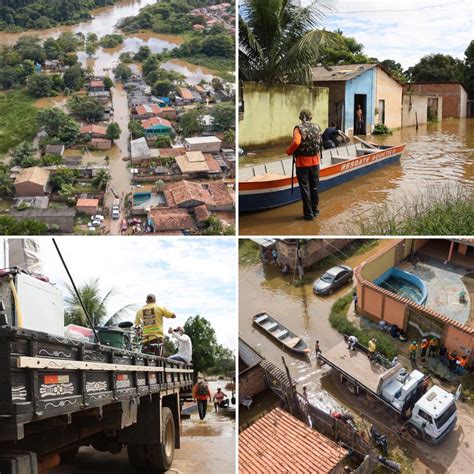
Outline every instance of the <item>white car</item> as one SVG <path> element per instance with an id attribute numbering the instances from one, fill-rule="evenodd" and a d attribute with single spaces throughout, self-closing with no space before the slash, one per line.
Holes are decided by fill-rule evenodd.
<path id="1" fill-rule="evenodd" d="M 120 215 L 120 213 L 118 209 L 113 209 L 112 212 L 112 219 L 119 219 Z"/>
<path id="2" fill-rule="evenodd" d="M 95 220 L 102 222 L 104 221 L 104 216 L 100 215 L 93 215 L 91 218 L 92 221 L 96 221 Z"/>
<path id="3" fill-rule="evenodd" d="M 100 227 L 102 223 L 100 220 L 92 220 L 90 224 L 91 224 L 92 227 Z"/>

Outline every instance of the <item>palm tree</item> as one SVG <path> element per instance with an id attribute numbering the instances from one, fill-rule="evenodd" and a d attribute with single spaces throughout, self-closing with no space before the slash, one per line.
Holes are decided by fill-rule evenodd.
<path id="1" fill-rule="evenodd" d="M 78 288 L 79 295 L 95 327 L 102 326 L 108 326 L 116 324 L 133 309 L 134 305 L 130 304 L 123 306 L 110 316 L 107 314 L 107 305 L 110 299 L 114 294 L 112 289 L 102 296 L 98 278 L 96 278 Z M 64 301 L 66 305 L 65 316 L 65 324 L 75 324 L 83 326 L 89 326 L 89 323 L 76 293 L 72 287 L 66 284 L 67 294 Z"/>
<path id="2" fill-rule="evenodd" d="M 93 184 L 100 190 L 105 190 L 107 183 L 110 178 L 110 176 L 107 170 L 99 170 L 93 180 Z"/>
<path id="3" fill-rule="evenodd" d="M 306 7 L 297 6 L 290 0 L 242 0 L 239 18 L 239 72 L 241 80 L 263 82 L 269 85 L 280 83 L 307 84 L 311 83 L 311 68 L 317 64 L 321 56 L 322 48 L 328 44 L 334 35 L 329 32 L 319 29 L 325 16 L 324 11 L 329 9 L 320 2 L 313 1 Z"/>

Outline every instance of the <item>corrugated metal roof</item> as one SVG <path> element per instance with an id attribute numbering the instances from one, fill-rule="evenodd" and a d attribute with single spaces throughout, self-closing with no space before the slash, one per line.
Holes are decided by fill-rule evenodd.
<path id="1" fill-rule="evenodd" d="M 249 367 L 252 367 L 258 364 L 264 359 L 258 354 L 248 345 L 239 337 L 239 359 L 241 359 L 243 363 Z"/>
<path id="2" fill-rule="evenodd" d="M 323 66 L 319 66 L 312 69 L 312 76 L 314 81 L 345 81 L 353 79 L 359 76 L 368 70 L 372 69 L 378 65 L 376 64 L 355 64 L 353 65 Z"/>
<path id="3" fill-rule="evenodd" d="M 281 408 L 276 408 L 239 434 L 239 474 L 278 473 L 329 473 L 348 455 L 348 451 L 318 432 L 314 430 Z"/>

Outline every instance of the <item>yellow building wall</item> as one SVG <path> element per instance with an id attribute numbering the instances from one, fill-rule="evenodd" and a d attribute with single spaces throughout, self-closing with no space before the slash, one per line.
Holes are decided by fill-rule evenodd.
<path id="1" fill-rule="evenodd" d="M 389 128 L 401 128 L 402 124 L 402 96 L 403 86 L 393 79 L 378 66 L 376 77 L 376 96 L 375 107 L 378 108 L 379 100 L 385 100 L 385 125 Z M 379 115 L 375 115 L 375 124 L 379 123 L 380 119 Z"/>
<path id="2" fill-rule="evenodd" d="M 244 113 L 243 119 L 239 121 L 239 145 L 243 147 L 272 145 L 270 144 L 286 141 L 290 143 L 294 126 L 299 123 L 298 115 L 302 108 L 309 108 L 313 113 L 313 122 L 318 124 L 323 131 L 328 125 L 329 88 L 308 88 L 304 86 L 290 85 L 277 85 L 269 86 L 259 83 L 245 82 L 243 88 Z"/>
<path id="3" fill-rule="evenodd" d="M 373 260 L 367 263 L 361 271 L 361 275 L 368 281 L 373 281 L 377 278 L 381 276 L 384 272 L 388 270 L 394 266 L 395 260 L 396 250 L 394 245 L 381 255 L 377 257 Z"/>

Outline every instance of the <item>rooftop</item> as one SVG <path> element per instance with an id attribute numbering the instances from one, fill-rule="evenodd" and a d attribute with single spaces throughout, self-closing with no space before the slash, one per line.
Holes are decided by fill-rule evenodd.
<path id="1" fill-rule="evenodd" d="M 39 167 L 32 167 L 26 168 L 21 170 L 17 176 L 15 180 L 15 185 L 28 182 L 32 182 L 39 185 L 46 186 L 49 178 L 49 172 L 43 168 Z"/>
<path id="2" fill-rule="evenodd" d="M 137 158 L 147 158 L 151 156 L 149 147 L 145 138 L 143 137 L 136 139 L 131 141 L 130 146 L 131 144 L 131 155 L 132 159 Z"/>
<path id="3" fill-rule="evenodd" d="M 92 87 L 104 87 L 104 81 L 102 80 L 91 80 L 89 86 Z"/>
<path id="4" fill-rule="evenodd" d="M 179 156 L 176 156 L 175 160 L 180 169 L 182 173 L 191 173 L 208 172 L 209 168 L 206 160 L 203 154 L 199 151 L 200 152 L 187 152 L 183 155 Z"/>
<path id="5" fill-rule="evenodd" d="M 161 108 L 156 104 L 142 104 L 137 106 L 136 106 L 135 110 L 138 115 L 142 115 L 150 113 L 154 114 L 158 114 L 160 112 Z"/>
<path id="6" fill-rule="evenodd" d="M 232 194 L 227 187 L 223 182 L 208 183 L 208 190 L 211 197 L 212 204 L 218 206 L 228 206 L 234 204 L 234 199 Z"/>
<path id="7" fill-rule="evenodd" d="M 194 209 L 196 221 L 200 223 L 207 221 L 210 215 L 207 208 L 205 204 L 197 206 Z"/>
<path id="8" fill-rule="evenodd" d="M 76 207 L 95 207 L 97 208 L 99 204 L 99 199 L 92 199 L 84 198 L 80 198 L 77 200 Z"/>
<path id="9" fill-rule="evenodd" d="M 88 133 L 92 134 L 96 134 L 106 136 L 107 132 L 107 128 L 102 126 L 93 124 L 88 124 L 90 125 L 85 125 L 81 126 L 80 131 L 81 134 L 88 134 Z"/>
<path id="10" fill-rule="evenodd" d="M 181 231 L 193 228 L 193 222 L 187 210 L 180 208 L 151 208 L 149 211 L 149 217 L 153 220 L 155 231 L 157 232 Z"/>
<path id="11" fill-rule="evenodd" d="M 324 66 L 319 66 L 312 69 L 313 81 L 347 81 L 356 78 L 368 70 L 372 69 L 378 65 L 376 64 L 356 64 L 352 65 Z"/>
<path id="12" fill-rule="evenodd" d="M 46 146 L 45 150 L 45 154 L 48 155 L 57 155 L 62 156 L 64 152 L 65 148 L 65 146 L 61 144 L 55 144 L 57 145 L 50 144 Z"/>
<path id="13" fill-rule="evenodd" d="M 215 136 L 202 136 L 198 137 L 191 137 L 183 139 L 189 144 L 198 144 L 217 143 L 221 143 L 221 140 Z"/>
<path id="14" fill-rule="evenodd" d="M 207 204 L 211 199 L 209 194 L 200 184 L 191 182 L 186 180 L 170 183 L 165 186 L 165 193 L 168 206 L 172 207 L 177 206 L 194 201 L 200 202 L 203 204 Z"/>
<path id="15" fill-rule="evenodd" d="M 143 120 L 142 119 L 141 124 L 144 129 L 147 129 L 154 126 L 160 125 L 165 127 L 172 128 L 172 126 L 171 122 L 163 118 L 159 117 L 153 117 L 147 120 Z"/>
<path id="16" fill-rule="evenodd" d="M 186 100 L 191 100 L 193 99 L 193 95 L 191 91 L 189 89 L 183 88 L 179 88 L 179 93 L 182 98 Z"/>
<path id="17" fill-rule="evenodd" d="M 244 474 L 255 474 L 275 472 L 288 472 L 291 464 L 291 472 L 308 473 L 330 473 L 348 454 L 347 450 L 337 444 L 311 428 L 281 408 L 275 408 L 239 434 L 239 473 Z"/>

